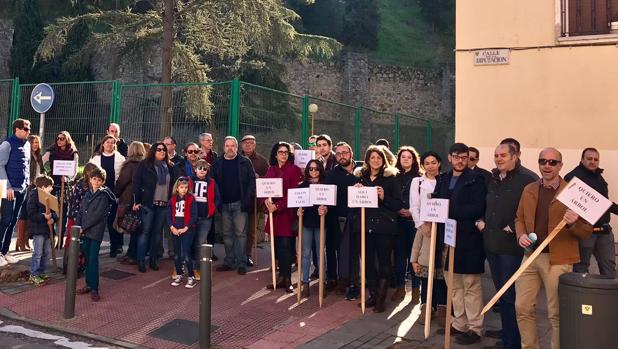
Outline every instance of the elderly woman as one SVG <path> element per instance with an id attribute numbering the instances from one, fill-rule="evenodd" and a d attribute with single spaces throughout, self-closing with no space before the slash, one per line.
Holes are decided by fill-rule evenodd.
<path id="1" fill-rule="evenodd" d="M 89 161 L 99 166 L 106 171 L 106 175 L 105 186 L 113 192 L 115 188 L 116 181 L 119 177 L 121 168 L 126 158 L 118 152 L 116 146 L 117 140 L 113 135 L 108 135 L 104 137 L 100 148 Z M 109 256 L 113 258 L 122 253 L 123 237 L 114 227 L 113 222 L 115 221 L 118 204 L 113 202 L 110 213 L 107 218 L 107 226 L 110 242 L 110 251 Z"/>
<path id="2" fill-rule="evenodd" d="M 289 143 L 283 142 L 277 142 L 272 148 L 269 161 L 270 165 L 266 174 L 265 178 L 283 178 L 283 197 L 264 201 L 268 213 L 272 212 L 275 241 L 275 250 L 279 264 L 279 277 L 277 283 L 277 288 L 282 288 L 289 293 L 293 292 L 293 288 L 291 284 L 291 270 L 294 248 L 295 232 L 294 227 L 296 210 L 287 207 L 287 193 L 289 189 L 298 187 L 303 178 L 301 169 L 294 164 L 293 148 Z M 266 221 L 266 233 L 270 234 L 270 222 Z M 273 288 L 270 283 L 266 288 Z"/>
<path id="3" fill-rule="evenodd" d="M 369 186 L 377 188 L 379 208 L 366 208 L 366 264 L 368 285 L 370 296 L 366 303 L 366 307 L 374 307 L 374 312 L 380 313 L 385 311 L 385 304 L 388 286 L 393 268 L 391 256 L 396 238 L 400 231 L 398 223 L 399 213 L 403 206 L 401 185 L 396 177 L 398 171 L 394 164 L 394 155 L 385 146 L 370 146 L 366 152 L 363 166 L 353 171 L 359 182 L 355 186 Z"/>

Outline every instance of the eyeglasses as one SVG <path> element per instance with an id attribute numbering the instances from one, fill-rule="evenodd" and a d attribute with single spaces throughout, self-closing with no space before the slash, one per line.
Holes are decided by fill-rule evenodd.
<path id="1" fill-rule="evenodd" d="M 66 137 L 62 136 L 61 137 L 57 137 L 56 140 L 62 140 L 62 141 L 66 140 Z"/>
<path id="2" fill-rule="evenodd" d="M 157 147 L 156 150 L 158 152 L 166 152 L 166 149 L 164 148 Z"/>
<path id="3" fill-rule="evenodd" d="M 319 168 L 317 167 L 309 167 L 308 170 L 310 172 L 319 172 Z"/>
<path id="4" fill-rule="evenodd" d="M 464 161 L 468 159 L 468 156 L 464 155 L 465 156 L 455 155 L 457 154 L 452 154 L 451 156 L 452 160 L 457 161 Z"/>
<path id="5" fill-rule="evenodd" d="M 349 155 L 350 153 L 350 151 L 344 151 L 340 152 L 336 152 L 335 155 L 338 157 L 345 155 Z"/>
<path id="6" fill-rule="evenodd" d="M 545 159 L 541 158 L 539 159 L 538 160 L 538 164 L 541 165 L 546 165 L 548 164 L 553 167 L 556 166 L 562 162 L 559 160 L 549 159 Z"/>
<path id="7" fill-rule="evenodd" d="M 189 154 L 198 154 L 201 152 L 198 150 L 187 150 L 186 153 Z"/>
<path id="8" fill-rule="evenodd" d="M 21 129 L 24 130 L 22 131 L 28 132 L 32 129 L 28 127 L 25 127 Z"/>
<path id="9" fill-rule="evenodd" d="M 289 151 L 285 150 L 279 150 L 278 149 L 277 154 L 286 155 L 290 154 L 289 153 Z"/>
<path id="10" fill-rule="evenodd" d="M 208 168 L 206 167 L 200 166 L 195 168 L 197 169 L 195 170 L 202 171 L 208 171 Z"/>

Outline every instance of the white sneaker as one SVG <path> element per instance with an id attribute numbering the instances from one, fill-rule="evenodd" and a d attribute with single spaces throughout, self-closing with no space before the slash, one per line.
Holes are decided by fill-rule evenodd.
<path id="1" fill-rule="evenodd" d="M 9 254 L 5 254 L 7 255 L 3 255 L 4 258 L 8 263 L 13 264 L 18 262 L 19 261 L 18 259 L 14 257 Z"/>
<path id="2" fill-rule="evenodd" d="M 185 288 L 190 289 L 196 286 L 197 282 L 196 283 L 195 277 L 188 277 L 187 282 L 185 286 Z"/>
<path id="3" fill-rule="evenodd" d="M 173 280 L 171 284 L 171 285 L 175 287 L 180 285 L 182 282 L 182 275 L 177 275 Z"/>
<path id="4" fill-rule="evenodd" d="M 7 260 L 5 259 L 4 255 L 0 254 L 0 267 L 3 267 L 9 264 Z"/>

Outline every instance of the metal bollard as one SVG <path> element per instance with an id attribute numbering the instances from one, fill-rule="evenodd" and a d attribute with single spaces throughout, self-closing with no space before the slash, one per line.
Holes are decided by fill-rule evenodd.
<path id="1" fill-rule="evenodd" d="M 70 242 L 68 250 L 68 263 L 67 267 L 65 295 L 64 314 L 64 319 L 72 319 L 75 315 L 75 307 L 76 285 L 78 271 L 77 270 L 77 265 L 79 249 L 79 236 L 81 228 L 80 226 L 72 226 L 70 233 Z"/>
<path id="2" fill-rule="evenodd" d="M 200 247 L 200 306 L 199 329 L 199 345 L 200 349 L 211 349 L 211 307 L 212 285 L 212 260 L 213 246 L 208 244 L 202 244 Z"/>

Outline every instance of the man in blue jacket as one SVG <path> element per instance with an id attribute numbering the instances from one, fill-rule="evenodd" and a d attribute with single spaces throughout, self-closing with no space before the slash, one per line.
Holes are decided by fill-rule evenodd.
<path id="1" fill-rule="evenodd" d="M 22 119 L 18 119 L 13 122 L 12 126 L 13 134 L 0 144 L 0 180 L 7 180 L 6 198 L 2 200 L 1 204 L 0 233 L 0 265 L 6 265 L 7 262 L 16 262 L 14 257 L 7 255 L 11 241 L 12 234 L 18 215 L 21 206 L 24 199 L 29 182 L 30 145 L 27 139 L 30 133 L 30 121 Z"/>

